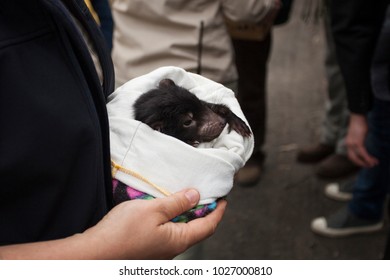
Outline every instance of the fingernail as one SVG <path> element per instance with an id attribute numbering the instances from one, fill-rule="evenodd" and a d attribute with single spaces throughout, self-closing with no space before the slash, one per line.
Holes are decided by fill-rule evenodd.
<path id="1" fill-rule="evenodd" d="M 188 190 L 185 194 L 186 198 L 188 199 L 191 204 L 196 204 L 198 201 L 199 197 L 199 193 L 195 190 Z"/>

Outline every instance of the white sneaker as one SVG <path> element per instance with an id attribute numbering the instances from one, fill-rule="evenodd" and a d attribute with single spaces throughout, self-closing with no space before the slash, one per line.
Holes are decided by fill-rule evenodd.
<path id="1" fill-rule="evenodd" d="M 340 184 L 340 183 L 337 182 L 331 183 L 325 186 L 324 192 L 327 197 L 338 201 L 342 201 L 344 202 L 349 201 L 352 199 L 353 193 L 354 180 L 352 180 Z"/>
<path id="2" fill-rule="evenodd" d="M 325 217 L 321 217 L 314 219 L 311 223 L 311 229 L 313 232 L 323 236 L 330 237 L 343 237 L 357 234 L 377 232 L 383 228 L 383 220 L 376 221 L 372 221 L 358 218 L 348 211 L 348 207 L 344 207 L 334 214 L 326 218 Z"/>

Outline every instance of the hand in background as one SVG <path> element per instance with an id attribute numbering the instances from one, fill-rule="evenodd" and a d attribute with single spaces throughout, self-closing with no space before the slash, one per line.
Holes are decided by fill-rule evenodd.
<path id="1" fill-rule="evenodd" d="M 367 121 L 366 116 L 352 113 L 350 117 L 350 122 L 346 139 L 346 145 L 348 149 L 348 155 L 351 160 L 358 165 L 362 167 L 369 168 L 374 166 L 378 164 L 378 159 L 369 154 L 365 146 L 365 141 L 368 131 L 368 125 Z"/>

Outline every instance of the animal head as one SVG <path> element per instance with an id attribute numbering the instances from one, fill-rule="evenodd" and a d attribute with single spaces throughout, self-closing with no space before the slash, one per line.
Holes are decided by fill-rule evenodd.
<path id="1" fill-rule="evenodd" d="M 134 105 L 136 119 L 165 134 L 172 136 L 189 144 L 195 146 L 202 142 L 208 142 L 218 137 L 226 124 L 226 120 L 212 111 L 206 103 L 200 100 L 193 94 L 184 88 L 177 86 L 171 79 L 164 79 L 160 81 L 158 88 L 150 90 L 138 98 Z"/>

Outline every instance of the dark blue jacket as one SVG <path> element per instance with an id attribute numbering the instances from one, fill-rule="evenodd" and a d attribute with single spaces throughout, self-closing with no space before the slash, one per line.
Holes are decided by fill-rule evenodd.
<path id="1" fill-rule="evenodd" d="M 361 0 L 332 0 L 330 3 L 331 19 L 333 32 L 340 68 L 344 77 L 347 92 L 349 108 L 351 112 L 362 114 L 366 114 L 371 108 L 373 95 L 371 81 L 371 67 L 375 49 L 384 20 L 387 6 L 390 0 L 377 0 L 373 1 Z"/>
<path id="2" fill-rule="evenodd" d="M 113 91 L 114 81 L 112 62 L 103 38 L 87 8 L 82 0 L 0 0 L 0 245 L 55 239 L 81 232 L 95 224 L 105 215 L 112 205 L 108 122 L 106 108 L 106 97 Z M 85 43 L 70 13 L 78 19 L 91 38 L 100 60 L 104 75 L 102 87 Z"/>

